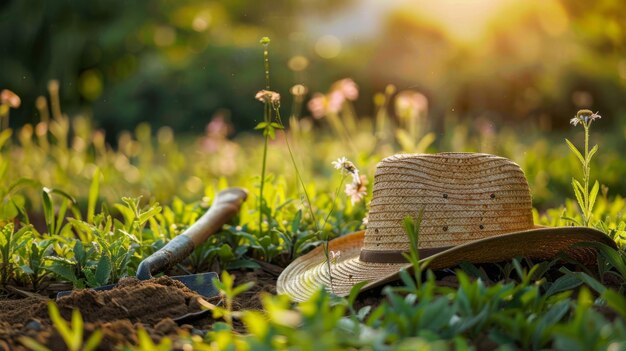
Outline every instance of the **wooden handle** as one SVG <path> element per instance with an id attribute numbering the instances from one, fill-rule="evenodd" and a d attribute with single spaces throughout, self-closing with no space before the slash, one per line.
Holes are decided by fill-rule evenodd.
<path id="1" fill-rule="evenodd" d="M 240 188 L 230 188 L 218 193 L 212 205 L 206 213 L 184 232 L 173 239 L 162 248 L 145 259 L 139 265 L 137 271 L 137 278 L 143 280 L 152 278 L 152 274 L 161 272 L 185 259 L 196 247 L 202 243 L 213 234 L 220 230 L 222 226 L 236 214 L 247 197 L 247 190 Z"/>
<path id="2" fill-rule="evenodd" d="M 209 210 L 182 234 L 191 239 L 195 247 L 201 244 L 210 236 L 220 230 L 221 227 L 239 212 L 241 205 L 247 198 L 247 191 L 242 188 L 229 188 L 218 193 Z"/>

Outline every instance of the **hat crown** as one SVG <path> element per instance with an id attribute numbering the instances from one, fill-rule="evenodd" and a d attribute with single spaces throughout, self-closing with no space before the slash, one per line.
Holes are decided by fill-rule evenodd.
<path id="1" fill-rule="evenodd" d="M 417 219 L 420 210 L 424 210 L 419 235 L 419 248 L 439 248 L 453 246 L 489 237 L 533 228 L 531 195 L 524 173 L 517 164 L 505 158 L 487 154 L 465 153 L 442 153 L 438 154 L 409 154 L 395 155 L 384 159 L 377 165 L 367 228 L 362 249 L 370 252 L 393 251 L 409 251 L 410 240 L 402 223 L 407 215 Z"/>

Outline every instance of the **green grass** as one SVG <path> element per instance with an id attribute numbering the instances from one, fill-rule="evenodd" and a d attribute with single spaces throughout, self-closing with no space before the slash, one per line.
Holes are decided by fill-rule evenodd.
<path id="1" fill-rule="evenodd" d="M 578 159 L 569 152 L 562 135 L 542 133 L 530 125 L 513 129 L 502 127 L 495 133 L 482 132 L 470 123 L 445 117 L 443 134 L 427 133 L 434 117 L 421 116 L 419 129 L 408 130 L 403 121 L 385 111 L 391 95 L 380 94 L 374 120 L 356 116 L 350 106 L 341 110 L 333 123 L 292 116 L 287 127 L 291 155 L 281 130 L 268 144 L 266 176 L 260 177 L 265 139 L 261 135 L 242 133 L 233 139 L 227 138 L 226 126 L 217 120 L 212 121 L 214 129 L 200 137 L 176 136 L 166 127 L 153 132 L 147 123 L 119 136 L 115 145 L 106 145 L 103 131 L 92 128 L 89 118 L 53 114 L 51 120 L 0 133 L 0 254 L 0 290 L 9 285 L 40 292 L 50 281 L 70 281 L 76 288 L 104 285 L 135 273 L 138 263 L 192 224 L 210 205 L 216 192 L 230 185 L 247 188 L 251 193 L 236 221 L 196 250 L 185 264 L 188 271 L 225 270 L 257 267 L 256 259 L 282 266 L 328 239 L 364 228 L 362 219 L 366 216 L 376 162 L 396 152 L 478 151 L 498 154 L 513 159 L 525 170 L 533 193 L 535 223 L 556 226 L 570 225 L 571 219 L 583 220 L 571 186 L 571 177 L 580 177 Z M 537 349 L 551 347 L 572 350 L 602 349 L 626 339 L 626 300 L 623 296 L 626 282 L 625 252 L 602 248 L 596 268 L 558 269 L 548 262 L 534 263 L 516 260 L 499 268 L 502 273 L 496 279 L 469 265 L 458 271 L 459 288 L 436 286 L 434 272 L 426 271 L 425 280 L 416 284 L 415 277 L 403 274 L 401 287 L 384 289 L 385 301 L 378 306 L 355 309 L 355 295 L 343 300 L 321 291 L 308 301 L 293 306 L 284 296 L 265 296 L 264 311 L 237 311 L 248 333 L 241 335 L 219 323 L 202 339 L 182 335 L 176 343 L 203 347 L 266 349 L 294 348 L 309 349 L 463 349 L 498 344 L 504 349 Z M 591 213 L 585 213 L 591 225 L 605 232 L 622 245 L 626 239 L 626 203 L 621 194 L 626 168 L 619 151 L 625 143 L 624 132 L 615 127 L 611 133 L 592 132 L 591 139 L 601 147 L 590 166 L 601 187 Z M 333 195 L 343 181 L 330 164 L 343 155 L 351 159 L 370 184 L 365 200 L 352 204 L 341 191 L 338 199 Z M 233 314 L 229 306 L 221 315 L 231 326 Z M 573 128 L 568 136 L 575 144 L 581 137 Z M 225 281 L 225 293 L 242 292 Z M 418 142 L 408 143 L 405 135 L 413 135 Z M 611 310 L 614 316 L 600 313 L 602 307 Z M 139 349 L 151 347 L 145 339 Z M 263 207 L 259 194 L 263 182 Z M 347 124 L 338 131 L 336 122 Z"/>

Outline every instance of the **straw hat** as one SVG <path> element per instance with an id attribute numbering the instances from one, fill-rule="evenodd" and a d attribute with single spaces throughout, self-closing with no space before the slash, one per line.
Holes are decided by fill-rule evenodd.
<path id="1" fill-rule="evenodd" d="M 410 241 L 402 222 L 407 215 L 417 219 L 419 211 L 424 209 L 418 245 L 421 260 L 429 259 L 429 268 L 438 269 L 454 266 L 463 261 L 481 263 L 505 261 L 517 256 L 539 259 L 550 259 L 562 251 L 579 259 L 587 259 L 594 254 L 593 249 L 571 246 L 581 242 L 600 242 L 615 247 L 614 241 L 600 231 L 585 227 L 564 227 L 556 228 L 540 227 L 533 224 L 531 194 L 523 172 L 518 165 L 507 159 L 493 155 L 469 153 L 395 155 L 384 159 L 377 166 L 374 179 L 373 198 L 371 202 L 367 230 L 346 235 L 330 241 L 332 285 L 323 248 L 319 247 L 293 261 L 280 275 L 277 282 L 277 293 L 290 295 L 295 301 L 304 300 L 322 286 L 340 296 L 346 296 L 355 283 L 368 281 L 362 290 L 396 280 L 400 270 L 412 268 L 401 253 L 409 251 Z"/>

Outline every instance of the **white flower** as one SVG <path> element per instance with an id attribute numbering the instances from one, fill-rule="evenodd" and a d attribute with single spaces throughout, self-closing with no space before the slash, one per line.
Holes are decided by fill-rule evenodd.
<path id="1" fill-rule="evenodd" d="M 333 167 L 338 170 L 342 169 L 343 168 L 343 164 L 348 161 L 346 157 L 341 157 L 335 161 L 332 162 Z"/>
<path id="2" fill-rule="evenodd" d="M 601 119 L 601 117 L 598 112 L 600 111 L 593 113 L 594 114 L 584 116 L 585 121 L 588 122 L 594 121 L 596 119 Z"/>
<path id="3" fill-rule="evenodd" d="M 338 259 L 339 259 L 341 255 L 341 251 L 332 251 L 332 249 L 329 253 L 330 255 L 330 259 L 331 263 L 336 263 Z"/>
<path id="4" fill-rule="evenodd" d="M 359 172 L 355 165 L 344 157 L 340 157 L 337 161 L 333 161 L 332 164 L 334 168 L 340 170 L 342 174 L 346 174 L 343 172 L 347 172 L 347 173 L 352 175 L 354 183 L 359 181 Z"/>
<path id="5" fill-rule="evenodd" d="M 589 124 L 595 120 L 601 118 L 601 117 L 598 112 L 593 113 L 591 110 L 584 109 L 577 112 L 576 117 L 575 117 L 570 120 L 570 124 L 574 125 L 575 126 L 579 123 L 583 123 L 585 127 L 588 127 L 588 123 Z"/>

